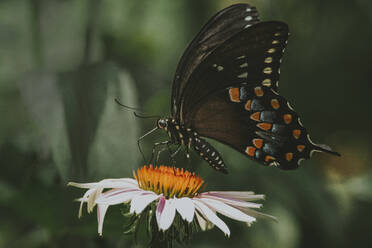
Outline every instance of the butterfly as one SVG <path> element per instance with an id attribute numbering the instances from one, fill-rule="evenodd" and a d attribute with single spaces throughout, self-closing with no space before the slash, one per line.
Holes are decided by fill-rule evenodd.
<path id="1" fill-rule="evenodd" d="M 247 4 L 236 4 L 222 10 L 212 17 L 205 25 L 189 45 L 181 58 L 176 71 L 173 83 L 171 102 L 171 117 L 157 119 L 157 129 L 162 129 L 167 132 L 170 139 L 164 142 L 155 143 L 155 146 L 163 144 L 176 144 L 186 148 L 187 157 L 191 149 L 195 150 L 211 167 L 220 172 L 227 173 L 227 167 L 219 152 L 203 138 L 211 138 L 231 147 L 263 165 L 277 167 L 281 169 L 296 169 L 303 159 L 309 159 L 314 151 L 319 151 L 339 155 L 325 145 L 318 145 L 312 142 L 298 115 L 293 109 L 285 98 L 278 94 L 278 84 L 280 72 L 280 66 L 289 35 L 288 27 L 286 23 L 275 21 L 260 22 L 258 13 L 256 8 Z"/>

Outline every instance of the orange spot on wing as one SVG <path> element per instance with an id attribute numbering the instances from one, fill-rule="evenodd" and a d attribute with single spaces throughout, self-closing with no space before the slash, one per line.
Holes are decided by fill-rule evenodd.
<path id="1" fill-rule="evenodd" d="M 263 139 L 253 139 L 253 141 L 252 141 L 255 146 L 259 149 L 262 148 L 263 144 Z"/>
<path id="2" fill-rule="evenodd" d="M 275 109 L 279 109 L 280 105 L 278 100 L 276 99 L 272 99 L 271 102 L 271 106 Z"/>
<path id="3" fill-rule="evenodd" d="M 240 102 L 240 92 L 239 88 L 230 88 L 229 91 L 230 100 L 233 102 Z"/>
<path id="4" fill-rule="evenodd" d="M 246 153 L 247 154 L 252 157 L 253 157 L 256 150 L 256 148 L 251 146 L 248 146 L 245 151 Z"/>
<path id="5" fill-rule="evenodd" d="M 298 145 L 297 148 L 298 151 L 301 152 L 305 149 L 305 146 L 303 145 Z"/>
<path id="6" fill-rule="evenodd" d="M 294 137 L 297 139 L 299 138 L 301 134 L 301 130 L 297 129 L 294 129 L 296 130 L 292 130 L 294 131 L 292 132 Z"/>
<path id="7" fill-rule="evenodd" d="M 274 160 L 276 159 L 272 156 L 268 155 L 266 155 L 265 160 L 265 162 L 268 162 Z"/>
<path id="8" fill-rule="evenodd" d="M 286 153 L 286 155 L 285 156 L 287 161 L 291 161 L 293 157 L 293 153 Z"/>
<path id="9" fill-rule="evenodd" d="M 248 100 L 245 105 L 245 109 L 248 111 L 252 110 L 251 109 L 251 102 L 253 101 L 249 100 Z"/>
<path id="10" fill-rule="evenodd" d="M 290 124 L 292 120 L 292 115 L 290 114 L 284 114 L 283 117 L 284 121 L 286 124 Z"/>
<path id="11" fill-rule="evenodd" d="M 260 97 L 264 95 L 264 93 L 261 87 L 256 87 L 255 86 L 254 91 L 256 95 L 256 96 Z"/>
<path id="12" fill-rule="evenodd" d="M 260 112 L 257 112 L 253 114 L 250 116 L 251 119 L 256 121 L 260 121 Z"/>
<path id="13" fill-rule="evenodd" d="M 261 128 L 261 129 L 266 131 L 271 129 L 272 125 L 273 124 L 267 123 L 261 123 L 257 124 L 257 127 Z"/>

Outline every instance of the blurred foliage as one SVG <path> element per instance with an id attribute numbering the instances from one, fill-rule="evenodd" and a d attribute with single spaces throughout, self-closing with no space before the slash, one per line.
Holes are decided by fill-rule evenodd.
<path id="1" fill-rule="evenodd" d="M 110 177 L 128 177 L 135 168 L 143 163 L 136 144 L 138 136 L 154 126 L 154 120 L 136 119 L 131 112 L 117 105 L 113 99 L 118 98 L 123 104 L 144 109 L 149 114 L 169 115 L 170 93 L 173 73 L 185 47 L 212 14 L 238 1 L 232 0 L 205 1 L 189 0 L 178 1 L 90 0 L 21 0 L 17 1 L 3 0 L 0 5 L 0 158 L 2 171 L 0 175 L 0 247 L 137 247 L 130 237 L 123 235 L 123 220 L 120 213 L 120 206 L 110 208 L 105 222 L 103 238 L 97 235 L 96 217 L 92 215 L 77 219 L 78 204 L 71 201 L 83 193 L 65 187 L 69 180 L 84 182 Z M 279 217 L 278 224 L 262 220 L 249 227 L 226 219 L 233 232 L 228 240 L 217 228 L 199 235 L 190 243 L 192 247 L 353 247 L 372 247 L 372 240 L 370 236 L 372 197 L 372 172 L 369 152 L 372 120 L 369 99 L 371 92 L 372 73 L 370 68 L 372 55 L 371 42 L 372 4 L 370 0 L 338 1 L 252 0 L 247 2 L 257 6 L 263 20 L 282 20 L 290 25 L 291 35 L 282 68 L 280 92 L 292 102 L 316 141 L 329 144 L 343 155 L 341 159 L 319 154 L 296 171 L 286 172 L 259 166 L 226 146 L 214 143 L 221 152 L 230 168 L 229 176 L 217 174 L 195 155 L 188 163 L 182 154 L 177 157 L 178 163 L 195 170 L 206 180 L 208 190 L 252 190 L 268 195 L 263 211 Z M 158 133 L 148 137 L 142 144 L 148 157 L 153 142 L 165 139 L 164 134 Z M 167 154 L 161 160 L 168 164 Z"/>

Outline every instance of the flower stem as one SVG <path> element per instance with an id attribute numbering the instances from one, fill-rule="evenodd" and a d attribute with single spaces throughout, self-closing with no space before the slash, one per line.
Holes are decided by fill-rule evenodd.
<path id="1" fill-rule="evenodd" d="M 154 240 L 150 246 L 152 248 L 171 248 L 173 247 L 173 243 L 172 240 L 164 239 L 156 239 L 155 242 Z"/>

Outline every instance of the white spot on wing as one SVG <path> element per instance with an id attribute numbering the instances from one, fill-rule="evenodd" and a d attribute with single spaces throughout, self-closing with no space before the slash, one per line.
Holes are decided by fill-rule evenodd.
<path id="1" fill-rule="evenodd" d="M 272 86 L 271 85 L 271 79 L 266 79 L 262 81 L 262 85 L 268 87 Z"/>
<path id="2" fill-rule="evenodd" d="M 311 150 L 310 152 L 310 156 L 311 158 L 314 153 L 315 152 L 322 152 L 319 150 Z"/>
<path id="3" fill-rule="evenodd" d="M 315 146 L 317 145 L 311 140 L 311 139 L 309 135 L 310 134 L 307 134 L 307 138 L 310 143 Z"/>
<path id="4" fill-rule="evenodd" d="M 287 102 L 287 105 L 290 110 L 294 111 L 294 108 L 291 106 L 289 102 Z"/>
<path id="5" fill-rule="evenodd" d="M 308 133 L 307 135 L 307 139 L 312 145 L 316 146 L 316 144 L 310 139 L 310 135 Z"/>
<path id="6" fill-rule="evenodd" d="M 267 68 L 264 68 L 263 72 L 266 74 L 271 74 L 272 73 L 272 69 L 269 67 L 265 67 Z"/>
<path id="7" fill-rule="evenodd" d="M 271 89 L 271 90 L 274 94 L 279 95 L 275 90 Z"/>
<path id="8" fill-rule="evenodd" d="M 271 166 L 277 167 L 281 164 L 279 162 L 275 161 L 273 162 L 272 162 L 268 165 Z"/>
<path id="9" fill-rule="evenodd" d="M 217 66 L 217 70 L 220 71 L 221 71 L 225 68 L 221 66 Z"/>
<path id="10" fill-rule="evenodd" d="M 244 55 L 237 57 L 237 59 L 241 59 L 245 58 L 245 55 Z"/>
<path id="11" fill-rule="evenodd" d="M 303 125 L 301 121 L 300 118 L 298 118 L 298 122 L 300 126 L 304 126 Z"/>
<path id="12" fill-rule="evenodd" d="M 268 64 L 271 63 L 272 63 L 273 59 L 272 57 L 269 57 L 265 58 L 264 62 Z"/>
<path id="13" fill-rule="evenodd" d="M 245 16 L 245 21 L 251 21 L 253 19 L 252 16 L 247 16 L 246 18 Z"/>
<path id="14" fill-rule="evenodd" d="M 243 73 L 239 75 L 238 74 L 238 78 L 247 78 L 248 74 L 246 71 L 245 73 Z"/>
<path id="15" fill-rule="evenodd" d="M 304 158 L 300 158 L 297 163 L 299 166 L 301 162 L 305 160 Z"/>
<path id="16" fill-rule="evenodd" d="M 247 8 L 246 11 L 247 12 L 251 12 L 253 10 L 251 8 Z"/>
<path id="17" fill-rule="evenodd" d="M 243 64 L 240 65 L 241 68 L 248 67 L 248 63 L 245 63 Z"/>

